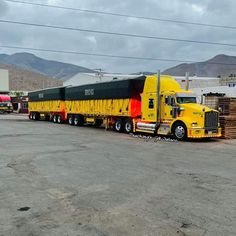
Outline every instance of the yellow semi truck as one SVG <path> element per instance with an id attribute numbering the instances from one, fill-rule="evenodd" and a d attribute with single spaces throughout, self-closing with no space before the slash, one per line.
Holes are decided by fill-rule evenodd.
<path id="1" fill-rule="evenodd" d="M 219 126 L 219 112 L 197 103 L 196 96 L 190 91 L 182 90 L 180 86 L 172 77 L 163 75 L 161 76 L 151 75 L 153 76 L 142 76 L 137 78 L 111 81 L 107 82 L 77 86 L 49 89 L 29 93 L 29 117 L 37 121 L 42 115 L 58 123 L 66 122 L 72 125 L 83 125 L 87 123 L 97 125 L 104 124 L 107 128 L 111 127 L 118 132 L 138 132 L 151 133 L 159 135 L 174 135 L 175 139 L 182 140 L 189 138 L 208 138 L 221 136 L 221 129 Z"/>

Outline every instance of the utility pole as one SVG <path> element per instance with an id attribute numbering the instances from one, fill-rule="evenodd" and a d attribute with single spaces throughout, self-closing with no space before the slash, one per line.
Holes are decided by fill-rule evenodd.
<path id="1" fill-rule="evenodd" d="M 159 115 L 160 117 L 160 98 L 161 100 L 160 96 L 161 82 L 161 74 L 160 70 L 158 70 L 157 77 L 157 87 L 156 102 L 157 106 L 156 108 L 157 110 L 156 117 L 157 115 L 156 120 L 156 129 L 158 129 L 160 122 Z"/>
<path id="2" fill-rule="evenodd" d="M 98 69 L 93 69 L 96 71 L 100 81 L 101 83 L 103 75 L 102 72 L 103 70 L 100 68 Z"/>
<path id="3" fill-rule="evenodd" d="M 188 92 L 189 88 L 189 72 L 186 72 L 186 77 L 185 75 L 186 79 L 186 85 L 185 90 L 187 90 Z"/>

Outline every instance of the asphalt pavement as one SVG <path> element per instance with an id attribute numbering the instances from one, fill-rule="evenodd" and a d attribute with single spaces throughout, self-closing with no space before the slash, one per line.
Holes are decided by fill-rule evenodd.
<path id="1" fill-rule="evenodd" d="M 201 236 L 227 236 L 236 235 L 236 140 L 220 140 L 185 142 L 177 142 L 171 139 L 162 139 L 116 133 L 99 128 L 87 127 L 72 127 L 66 124 L 61 125 L 48 122 L 28 120 L 25 115 L 0 115 L 0 236 L 126 236 L 172 236 L 176 235 Z"/>

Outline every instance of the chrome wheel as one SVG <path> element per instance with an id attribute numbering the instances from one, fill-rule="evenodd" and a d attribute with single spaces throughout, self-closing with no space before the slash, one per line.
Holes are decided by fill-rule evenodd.
<path id="1" fill-rule="evenodd" d="M 68 121 L 69 125 L 73 125 L 73 116 L 69 116 Z"/>
<path id="2" fill-rule="evenodd" d="M 53 122 L 56 123 L 57 123 L 57 116 L 55 114 L 53 117 Z"/>
<path id="3" fill-rule="evenodd" d="M 33 113 L 32 118 L 34 120 L 36 120 L 36 113 Z"/>
<path id="4" fill-rule="evenodd" d="M 118 132 L 122 132 L 123 130 L 123 123 L 121 119 L 117 119 L 115 122 L 114 126 L 114 130 Z"/>
<path id="5" fill-rule="evenodd" d="M 186 137 L 186 127 L 185 129 L 184 125 L 180 124 L 177 124 L 174 129 L 174 135 L 176 139 L 180 140 L 184 140 Z"/>
<path id="6" fill-rule="evenodd" d="M 77 127 L 79 123 L 79 118 L 77 117 L 75 117 L 74 119 L 74 123 Z"/>
<path id="7" fill-rule="evenodd" d="M 125 128 L 125 132 L 127 133 L 131 133 L 133 129 L 133 125 L 131 120 L 127 120 L 125 123 L 125 127 L 123 128 Z"/>
<path id="8" fill-rule="evenodd" d="M 61 116 L 60 114 L 57 118 L 57 121 L 60 125 L 62 123 Z"/>

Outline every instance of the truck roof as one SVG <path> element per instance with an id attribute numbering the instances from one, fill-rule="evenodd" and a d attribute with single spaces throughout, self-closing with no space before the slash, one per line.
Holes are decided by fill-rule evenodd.
<path id="1" fill-rule="evenodd" d="M 8 95 L 1 95 L 0 93 L 0 102 L 5 102 L 9 101 L 10 102 L 11 101 L 11 97 Z"/>
<path id="2" fill-rule="evenodd" d="M 143 90 L 144 84 L 146 77 L 147 76 L 142 76 L 140 77 L 132 78 L 119 80 L 119 79 L 107 82 L 105 82 L 83 85 L 66 87 L 65 90 L 65 99 L 68 100 L 74 100 L 107 99 L 120 99 L 131 98 L 134 94 L 141 93 Z"/>

